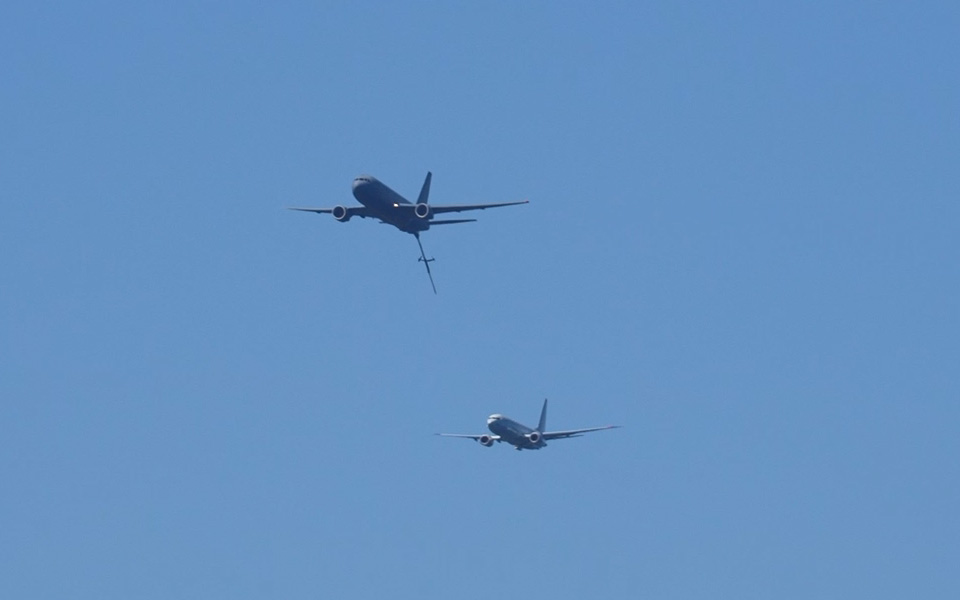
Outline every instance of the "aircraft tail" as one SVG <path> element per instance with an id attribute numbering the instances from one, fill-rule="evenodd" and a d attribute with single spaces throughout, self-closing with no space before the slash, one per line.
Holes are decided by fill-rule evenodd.
<path id="1" fill-rule="evenodd" d="M 418 204 L 427 204 L 430 191 L 430 186 L 432 177 L 432 173 L 428 171 L 417 201 Z"/>
<path id="2" fill-rule="evenodd" d="M 548 402 L 545 398 L 539 421 L 537 430 L 541 433 L 545 432 L 546 427 L 547 407 Z"/>

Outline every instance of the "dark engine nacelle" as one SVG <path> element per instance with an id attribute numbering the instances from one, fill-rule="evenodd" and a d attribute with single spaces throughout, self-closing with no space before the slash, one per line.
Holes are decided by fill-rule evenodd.
<path id="1" fill-rule="evenodd" d="M 480 444 L 486 447 L 490 447 L 493 445 L 494 441 L 492 437 L 488 435 L 481 435 L 477 440 Z"/>
<path id="2" fill-rule="evenodd" d="M 341 222 L 347 222 L 351 217 L 347 209 L 343 206 L 337 205 L 332 210 L 332 216 L 337 220 Z"/>
<path id="3" fill-rule="evenodd" d="M 417 203 L 414 209 L 414 213 L 418 218 L 422 219 L 426 219 L 430 217 L 432 213 L 429 205 L 425 203 Z"/>
<path id="4" fill-rule="evenodd" d="M 530 433 L 526 436 L 531 443 L 535 445 L 541 441 L 542 437 L 539 432 L 534 431 Z"/>

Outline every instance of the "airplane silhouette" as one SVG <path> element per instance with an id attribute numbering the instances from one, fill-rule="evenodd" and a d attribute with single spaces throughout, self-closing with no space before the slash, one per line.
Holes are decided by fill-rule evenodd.
<path id="1" fill-rule="evenodd" d="M 451 434 L 441 433 L 436 435 L 443 436 L 473 439 L 486 447 L 492 446 L 494 442 L 506 442 L 514 446 L 518 450 L 527 449 L 536 450 L 547 446 L 546 442 L 550 440 L 577 437 L 589 432 L 618 428 L 619 426 L 612 425 L 590 428 L 549 432 L 545 431 L 546 425 L 547 401 L 545 398 L 538 426 L 534 429 L 521 424 L 500 414 L 490 415 L 487 420 L 488 427 L 493 435 L 487 434 Z"/>
<path id="2" fill-rule="evenodd" d="M 426 257 L 420 238 L 420 233 L 428 230 L 431 226 L 463 223 L 476 221 L 476 219 L 435 219 L 436 215 L 454 212 L 460 212 L 515 205 L 528 203 L 528 200 L 486 204 L 433 205 L 428 203 L 432 173 L 428 172 L 416 203 L 412 203 L 371 175 L 361 175 L 354 179 L 352 187 L 354 197 L 360 202 L 361 206 L 348 207 L 340 205 L 329 208 L 305 208 L 291 207 L 291 210 L 330 214 L 338 221 L 343 222 L 349 221 L 352 217 L 375 218 L 384 223 L 392 225 L 401 231 L 415 235 L 422 256 L 418 260 L 424 263 L 435 294 L 436 290 L 429 264 L 436 259 Z"/>

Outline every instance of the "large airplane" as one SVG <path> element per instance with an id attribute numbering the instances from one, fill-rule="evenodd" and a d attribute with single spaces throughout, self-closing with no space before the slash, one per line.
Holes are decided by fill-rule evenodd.
<path id="1" fill-rule="evenodd" d="M 361 175 L 354 179 L 352 187 L 354 197 L 360 202 L 362 206 L 348 207 L 340 205 L 329 208 L 290 208 L 295 210 L 325 214 L 332 214 L 337 221 L 344 222 L 349 221 L 352 217 L 375 218 L 384 223 L 392 225 L 401 231 L 412 234 L 417 240 L 421 253 L 420 261 L 424 262 L 434 293 L 436 292 L 429 263 L 435 259 L 426 257 L 420 239 L 420 233 L 435 225 L 455 224 L 476 221 L 476 219 L 452 219 L 436 220 L 435 215 L 523 204 L 528 200 L 486 204 L 433 205 L 428 203 L 432 173 L 428 172 L 416 203 L 412 203 L 371 175 Z"/>
<path id="2" fill-rule="evenodd" d="M 546 446 L 546 441 L 575 437 L 579 437 L 585 433 L 616 428 L 620 426 L 612 425 L 591 428 L 550 432 L 546 431 L 547 400 L 545 399 L 542 409 L 538 426 L 534 429 L 519 423 L 500 414 L 490 415 L 487 420 L 488 427 L 493 435 L 487 434 L 472 435 L 468 434 L 448 434 L 444 433 L 436 434 L 441 436 L 473 439 L 486 447 L 492 446 L 494 442 L 506 442 L 514 446 L 518 451 L 524 449 L 537 450 Z"/>

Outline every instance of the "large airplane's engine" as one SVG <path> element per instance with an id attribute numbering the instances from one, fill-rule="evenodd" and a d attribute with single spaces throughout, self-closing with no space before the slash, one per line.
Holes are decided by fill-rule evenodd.
<path id="1" fill-rule="evenodd" d="M 494 441 L 492 437 L 488 435 L 481 435 L 477 440 L 480 444 L 486 447 L 490 447 L 493 445 Z"/>
<path id="2" fill-rule="evenodd" d="M 426 203 L 419 203 L 415 205 L 414 212 L 417 217 L 421 219 L 426 219 L 430 217 L 432 212 L 429 205 Z"/>
<path id="3" fill-rule="evenodd" d="M 541 440 L 541 434 L 535 431 L 530 433 L 526 436 L 532 444 L 538 444 Z"/>
<path id="4" fill-rule="evenodd" d="M 347 222 L 351 217 L 347 209 L 343 206 L 337 205 L 332 210 L 332 216 L 337 220 L 341 222 Z"/>

